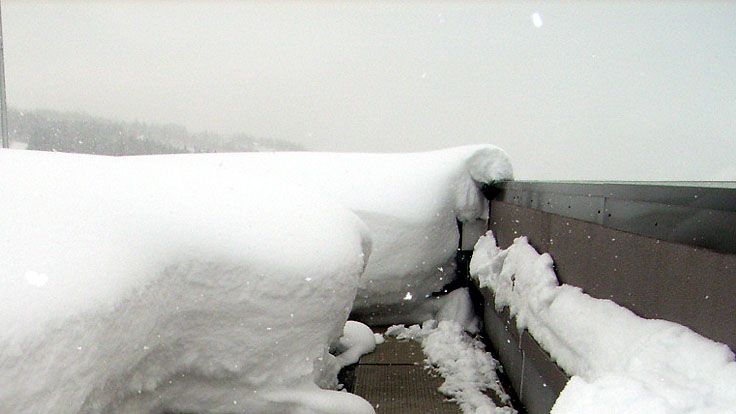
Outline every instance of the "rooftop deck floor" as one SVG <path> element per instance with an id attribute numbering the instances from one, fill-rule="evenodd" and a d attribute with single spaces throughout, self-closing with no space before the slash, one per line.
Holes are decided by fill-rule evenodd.
<path id="1" fill-rule="evenodd" d="M 413 341 L 399 341 L 389 336 L 383 344 L 377 346 L 374 352 L 363 356 L 355 369 L 354 392 L 373 404 L 377 414 L 461 414 L 459 407 L 453 402 L 448 401 L 437 389 L 442 383 L 442 378 L 432 374 L 424 368 L 424 355 L 419 344 Z M 374 331 L 382 332 L 386 329 L 374 329 Z"/>

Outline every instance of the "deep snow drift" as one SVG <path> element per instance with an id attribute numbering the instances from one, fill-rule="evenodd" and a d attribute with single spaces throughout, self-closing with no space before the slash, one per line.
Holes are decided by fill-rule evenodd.
<path id="1" fill-rule="evenodd" d="M 357 351 L 352 347 L 368 347 L 357 326 L 350 325 L 339 342 L 371 246 L 364 224 L 349 210 L 303 186 L 261 174 L 256 178 L 226 169 L 175 169 L 152 158 L 137 163 L 130 159 L 6 150 L 0 152 L 0 327 L 0 413 L 158 413 L 162 411 L 224 413 L 373 413 L 371 405 L 353 394 L 319 389 L 316 384 L 334 387 L 336 371 L 343 363 L 328 353 L 330 346 L 340 344 L 352 359 Z"/>
<path id="2" fill-rule="evenodd" d="M 547 254 L 539 255 L 523 236 L 506 250 L 499 249 L 492 234 L 488 233 L 477 242 L 471 263 L 471 275 L 479 279 L 481 285 L 494 290 L 496 309 L 508 306 L 520 330 L 527 329 L 561 367 L 572 377 L 552 409 L 553 414 L 622 413 L 643 414 L 736 413 L 736 365 L 733 352 L 725 345 L 708 340 L 685 327 L 668 321 L 644 319 L 611 301 L 592 298 L 573 286 L 558 284 L 551 257 Z"/>
<path id="3" fill-rule="evenodd" d="M 489 145 L 461 147 L 432 152 L 401 154 L 299 153 L 189 154 L 183 155 L 132 157 L 129 161 L 141 166 L 156 165 L 165 168 L 171 178 L 189 174 L 209 176 L 225 173 L 243 180 L 260 179 L 292 185 L 301 188 L 314 188 L 326 197 L 335 199 L 358 215 L 368 225 L 373 241 L 372 254 L 360 283 L 354 311 L 357 316 L 373 323 L 396 323 L 419 322 L 432 318 L 442 303 L 428 303 L 429 294 L 437 291 L 454 278 L 454 258 L 458 242 L 457 219 L 471 220 L 486 214 L 486 202 L 479 190 L 479 184 L 512 178 L 512 171 L 508 158 L 502 150 Z M 285 194 L 290 202 L 298 200 L 296 194 Z M 237 178 L 228 185 L 238 186 Z M 280 190 L 286 193 L 292 191 L 285 187 Z"/>

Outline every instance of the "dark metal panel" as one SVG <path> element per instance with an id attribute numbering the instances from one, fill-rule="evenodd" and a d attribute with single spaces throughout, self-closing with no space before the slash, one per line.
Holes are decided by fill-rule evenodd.
<path id="1" fill-rule="evenodd" d="M 522 385 L 521 393 L 527 412 L 532 413 L 549 413 L 554 405 L 559 395 L 567 384 L 568 378 L 560 368 L 552 361 L 548 355 L 526 330 L 521 337 L 520 345 L 524 360 L 524 371 L 523 375 L 524 381 Z"/>
<path id="2" fill-rule="evenodd" d="M 496 189 L 485 189 L 491 201 L 488 227 L 493 230 L 500 248 L 507 248 L 517 236 L 526 236 L 538 251 L 551 253 L 560 282 L 578 286 L 593 297 L 610 299 L 643 317 L 670 320 L 689 327 L 704 336 L 736 348 L 736 313 L 733 308 L 736 295 L 736 254 L 736 231 L 736 189 L 597 183 L 529 183 L 509 182 Z M 568 379 L 526 331 L 519 336 L 507 310 L 497 313 L 492 307 L 492 293 L 484 291 L 486 331 L 501 362 L 508 365 L 505 370 L 529 413 L 547 413 Z"/>
<path id="3" fill-rule="evenodd" d="M 736 313 L 733 308 L 736 295 L 736 255 L 720 253 L 705 249 L 668 242 L 609 228 L 593 223 L 500 202 L 492 201 L 491 229 L 498 235 L 499 246 L 506 248 L 511 242 L 511 236 L 525 235 L 540 252 L 549 252 L 554 259 L 556 272 L 560 282 L 580 287 L 593 297 L 610 299 L 643 317 L 665 319 L 682 324 L 705 336 L 736 349 Z"/>
<path id="4" fill-rule="evenodd" d="M 549 222 L 543 212 L 535 210 L 529 210 L 528 214 L 520 215 L 515 213 L 520 208 L 511 204 L 493 201 L 491 204 L 491 213 L 489 223 L 489 228 L 493 231 L 499 247 L 506 248 L 512 244 L 514 239 L 522 236 L 535 235 L 529 241 L 535 248 L 541 251 L 548 251 L 549 233 Z"/>
<path id="5" fill-rule="evenodd" d="M 513 181 L 497 184 L 499 188 L 485 187 L 486 196 L 495 196 L 495 200 L 594 223 L 620 230 L 682 244 L 707 248 L 715 251 L 736 253 L 736 188 L 711 188 L 665 185 L 646 185 L 599 183 L 568 183 L 522 182 Z"/>
<path id="6" fill-rule="evenodd" d="M 677 205 L 709 209 L 732 211 L 736 205 L 736 187 L 704 187 L 698 183 L 691 185 L 683 183 L 672 184 L 667 182 L 657 183 L 639 183 L 567 182 L 513 181 L 495 183 L 494 185 L 502 190 L 498 198 L 506 196 L 502 193 L 518 191 L 534 193 L 549 193 L 590 197 L 602 197 L 635 201 L 642 201 L 670 205 Z"/>
<path id="7" fill-rule="evenodd" d="M 629 232 L 683 244 L 702 247 L 717 251 L 736 253 L 736 212 L 719 210 L 693 208 L 675 205 L 663 206 L 645 202 L 611 199 L 607 199 L 607 211 L 613 212 L 605 225 L 609 227 Z"/>
<path id="8" fill-rule="evenodd" d="M 493 295 L 490 289 L 480 289 L 484 300 L 483 309 L 485 333 L 491 344 L 491 351 L 503 366 L 503 371 L 508 378 L 513 388 L 514 397 L 521 402 L 521 412 L 532 414 L 548 414 L 557 398 L 567 382 L 567 377 L 561 369 L 555 364 L 532 337 L 525 331 L 520 334 L 516 327 L 515 319 L 510 317 L 508 307 L 499 312 L 495 311 Z"/>
<path id="9" fill-rule="evenodd" d="M 503 372 L 509 380 L 515 397 L 518 397 L 518 391 L 521 390 L 522 379 L 523 357 L 519 345 L 519 336 L 515 326 L 512 326 L 511 322 L 508 318 L 508 310 L 506 309 L 501 313 L 497 313 L 494 309 L 492 293 L 487 289 L 479 289 L 483 297 L 483 305 L 484 331 L 489 342 L 492 354 L 501 364 L 503 368 Z"/>

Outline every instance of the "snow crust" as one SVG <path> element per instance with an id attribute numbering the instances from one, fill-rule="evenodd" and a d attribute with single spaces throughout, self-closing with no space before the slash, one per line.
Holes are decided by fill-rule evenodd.
<path id="1" fill-rule="evenodd" d="M 485 349 L 483 342 L 470 336 L 466 332 L 479 332 L 479 322 L 473 311 L 471 299 L 467 288 L 461 288 L 450 293 L 452 299 L 438 312 L 439 322 L 433 319 L 425 321 L 421 326 L 416 324 L 407 328 L 403 325 L 393 325 L 387 329 L 386 336 L 394 336 L 400 340 L 413 340 L 419 342 L 426 357 L 425 362 L 427 367 L 445 378 L 443 384 L 439 387 L 439 391 L 458 404 L 465 414 L 512 414 L 517 412 L 507 406 L 498 407 L 485 392 L 492 390 L 504 404 L 509 402 L 509 397 L 502 388 L 496 373 L 498 362 Z"/>
<path id="2" fill-rule="evenodd" d="M 340 363 L 328 350 L 342 335 L 371 246 L 367 228 L 356 215 L 312 189 L 262 175 L 256 178 L 226 169 L 171 168 L 170 163 L 122 158 L 0 150 L 0 206 L 0 413 L 135 413 L 186 412 L 217 413 L 374 413 L 370 404 L 355 395 L 318 388 L 334 386 Z"/>
<path id="3" fill-rule="evenodd" d="M 525 237 L 517 238 L 507 250 L 498 249 L 493 233 L 489 232 L 477 242 L 470 266 L 471 275 L 478 278 L 481 286 L 487 286 L 494 291 L 496 308 L 509 307 L 511 315 L 515 316 L 518 330 L 527 329 L 559 365 L 572 377 L 558 399 L 553 409 L 553 414 L 592 413 L 660 413 L 665 414 L 736 413 L 736 364 L 733 353 L 727 346 L 702 337 L 686 327 L 669 321 L 644 319 L 609 300 L 596 299 L 569 285 L 559 285 L 554 271 L 552 258 L 547 254 L 538 254 Z"/>
<path id="4" fill-rule="evenodd" d="M 367 224 L 373 239 L 372 254 L 360 283 L 354 309 L 355 316 L 372 324 L 420 322 L 432 317 L 443 304 L 427 304 L 432 292 L 436 292 L 453 279 L 455 268 L 454 259 L 459 237 L 456 220 L 471 220 L 482 216 L 487 212 L 485 200 L 479 190 L 479 183 L 487 183 L 512 178 L 512 168 L 507 155 L 499 148 L 487 144 L 420 153 L 392 154 L 319 153 L 298 153 L 185 154 L 181 155 L 132 157 L 130 161 L 142 166 L 154 164 L 166 169 L 172 177 L 195 173 L 205 176 L 227 173 L 234 177 L 289 184 L 301 188 L 309 188 L 337 201 L 351 210 Z"/>

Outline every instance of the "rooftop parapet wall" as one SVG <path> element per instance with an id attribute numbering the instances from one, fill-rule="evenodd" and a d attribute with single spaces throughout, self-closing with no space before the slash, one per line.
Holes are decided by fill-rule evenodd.
<path id="1" fill-rule="evenodd" d="M 663 182 L 658 184 L 652 183 L 545 182 L 531 181 L 510 181 L 491 187 L 485 186 L 485 197 L 519 206 L 598 224 L 610 228 L 666 241 L 727 253 L 736 254 L 736 182 L 683 183 Z"/>
<path id="2" fill-rule="evenodd" d="M 643 317 L 669 320 L 687 326 L 702 335 L 736 349 L 736 315 L 733 311 L 736 303 L 736 257 L 734 253 L 736 190 L 667 186 L 604 184 L 542 183 L 508 182 L 497 188 L 486 188 L 486 195 L 491 199 L 489 227 L 496 237 L 499 247 L 506 248 L 518 237 L 526 236 L 535 248 L 552 256 L 559 282 L 581 287 L 585 293 L 597 298 L 610 299 Z M 500 314 L 493 310 L 493 294 L 484 288 L 486 331 L 518 395 L 529 413 L 547 413 L 564 384 L 564 374 L 550 359 L 526 331 L 519 335 L 506 309 Z"/>
<path id="3" fill-rule="evenodd" d="M 736 189 L 720 189 L 647 186 L 641 189 L 631 185 L 599 184 L 582 184 L 577 188 L 583 195 L 569 195 L 572 184 L 566 184 L 568 193 L 524 191 L 524 184 L 513 183 L 513 191 L 504 190 L 492 201 L 490 227 L 496 235 L 500 247 L 505 248 L 521 235 L 527 236 L 534 247 L 552 255 L 560 282 L 580 287 L 591 296 L 612 300 L 646 318 L 665 319 L 682 324 L 707 337 L 736 349 L 736 260 L 736 254 L 726 252 L 736 247 L 736 202 L 730 205 L 730 199 L 736 200 Z M 564 203 L 553 213 L 522 205 L 527 202 L 550 210 L 551 203 L 563 201 L 562 197 L 574 199 L 587 198 L 589 206 L 602 205 L 603 222 L 597 223 L 581 219 L 582 207 L 566 209 L 579 218 L 566 217 L 565 207 L 575 202 Z M 689 210 L 678 223 L 667 210 Z M 651 234 L 654 228 L 665 236 L 658 238 Z M 627 190 L 633 199 L 627 208 Z M 684 239 L 680 236 L 686 232 L 693 236 Z M 707 242 L 713 249 L 700 247 Z M 683 205 L 683 200 L 691 200 L 690 205 Z M 611 227 L 627 227 L 627 231 Z M 717 231 L 718 235 L 711 234 L 710 229 Z M 647 214 L 635 215 L 643 210 Z"/>

